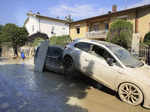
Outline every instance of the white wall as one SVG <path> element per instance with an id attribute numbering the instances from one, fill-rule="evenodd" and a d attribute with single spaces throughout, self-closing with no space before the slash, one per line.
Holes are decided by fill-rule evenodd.
<path id="1" fill-rule="evenodd" d="M 29 16 L 29 20 L 28 21 L 25 25 L 26 28 L 29 34 L 30 35 L 31 35 L 39 31 L 39 27 L 37 18 L 34 16 Z"/>
<path id="2" fill-rule="evenodd" d="M 58 36 L 63 35 L 69 35 L 69 25 L 67 25 L 67 24 L 54 21 L 42 20 L 40 20 L 40 32 L 46 33 L 46 34 L 50 37 L 54 35 Z M 52 31 L 52 29 L 54 29 L 53 33 L 54 31 L 54 34 L 51 33 Z"/>
<path id="3" fill-rule="evenodd" d="M 49 38 L 51 38 L 49 37 L 56 35 L 54 36 L 69 35 L 69 25 L 61 22 L 57 22 L 53 20 L 41 18 L 40 19 L 34 16 L 29 16 L 29 19 L 25 25 L 26 28 L 29 33 L 29 35 L 31 35 L 38 32 L 45 33 L 47 34 Z M 52 29 L 54 29 L 54 34 L 50 33 L 52 32 Z"/>

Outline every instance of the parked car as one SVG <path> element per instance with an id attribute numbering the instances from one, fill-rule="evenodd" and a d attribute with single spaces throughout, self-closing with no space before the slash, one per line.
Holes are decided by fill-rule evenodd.
<path id="1" fill-rule="evenodd" d="M 150 92 L 150 66 L 147 65 L 133 57 L 127 50 L 117 45 L 110 43 L 102 41 L 90 40 L 80 39 L 82 40 L 77 40 L 73 42 L 66 46 L 66 47 L 63 54 L 64 66 L 65 71 L 68 75 L 72 75 L 72 71 L 75 69 L 80 71 L 89 77 L 117 92 L 121 100 L 129 104 L 134 105 L 138 105 L 143 104 L 144 107 L 150 108 L 150 96 L 149 98 Z"/>

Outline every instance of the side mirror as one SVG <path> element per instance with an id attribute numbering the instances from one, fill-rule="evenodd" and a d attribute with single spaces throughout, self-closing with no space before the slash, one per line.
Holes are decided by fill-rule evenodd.
<path id="1" fill-rule="evenodd" d="M 107 62 L 109 66 L 113 66 L 114 64 L 114 59 L 112 58 L 107 58 Z"/>

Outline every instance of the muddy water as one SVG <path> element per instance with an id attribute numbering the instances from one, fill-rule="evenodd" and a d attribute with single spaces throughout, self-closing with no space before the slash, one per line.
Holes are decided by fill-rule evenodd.
<path id="1" fill-rule="evenodd" d="M 62 75 L 49 72 L 41 73 L 37 73 L 33 71 L 33 66 L 31 62 L 32 61 L 21 62 L 23 61 L 8 61 L 4 60 L 2 65 L 1 60 L 0 63 L 0 112 L 146 112 L 150 111 L 143 108 L 139 106 L 135 107 L 121 102 L 115 95 L 115 93 L 108 89 L 104 87 L 99 88 L 101 89 L 96 89 L 91 86 L 93 82 L 87 78 L 83 77 L 78 78 L 69 80 L 67 79 L 63 76 Z"/>

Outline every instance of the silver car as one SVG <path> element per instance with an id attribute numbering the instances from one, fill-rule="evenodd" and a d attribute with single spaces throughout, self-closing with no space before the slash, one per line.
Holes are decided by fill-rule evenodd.
<path id="1" fill-rule="evenodd" d="M 69 74 L 67 75 L 72 75 L 75 69 L 80 71 L 89 77 L 117 92 L 121 100 L 129 104 L 134 105 L 138 105 L 142 104 L 145 108 L 150 108 L 150 66 L 147 65 L 133 57 L 127 50 L 117 45 L 102 41 L 90 40 L 80 39 L 82 40 L 77 40 L 73 42 L 66 46 L 66 47 L 63 54 L 64 66 L 65 72 Z"/>

